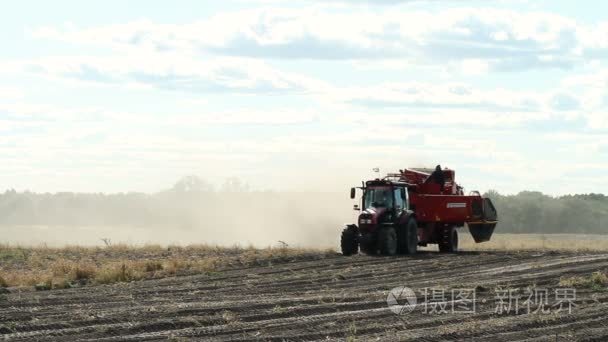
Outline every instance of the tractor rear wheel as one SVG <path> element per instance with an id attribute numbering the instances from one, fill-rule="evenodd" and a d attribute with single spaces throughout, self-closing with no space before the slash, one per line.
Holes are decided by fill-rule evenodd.
<path id="1" fill-rule="evenodd" d="M 452 226 L 443 229 L 441 237 L 441 241 L 439 243 L 439 251 L 445 253 L 454 253 L 458 251 L 458 234 L 456 229 Z"/>
<path id="2" fill-rule="evenodd" d="M 418 240 L 417 229 L 418 229 L 416 220 L 412 216 L 407 222 L 404 226 L 401 227 L 399 237 L 399 243 L 398 250 L 400 254 L 415 254 L 417 250 Z"/>
<path id="3" fill-rule="evenodd" d="M 342 254 L 346 256 L 357 254 L 359 249 L 358 236 L 358 231 L 357 227 L 353 225 L 349 225 L 342 231 L 341 238 L 341 246 Z"/>
<path id="4" fill-rule="evenodd" d="M 382 255 L 386 255 L 391 256 L 397 254 L 397 235 L 394 227 L 385 227 L 380 230 L 378 238 L 380 252 Z"/>

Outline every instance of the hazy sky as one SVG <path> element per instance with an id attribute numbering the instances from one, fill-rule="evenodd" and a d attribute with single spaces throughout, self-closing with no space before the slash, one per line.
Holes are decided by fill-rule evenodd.
<path id="1" fill-rule="evenodd" d="M 155 191 L 168 186 L 185 174 L 196 174 L 215 183 L 236 175 L 258 189 L 340 189 L 369 176 L 373 166 L 387 172 L 402 167 L 442 164 L 457 169 L 457 176 L 467 190 L 494 188 L 507 194 L 530 188 L 554 194 L 608 191 L 608 1 L 469 1 L 465 0 L 239 1 L 55 1 L 7 1 L 0 12 L 0 143 L 0 188 L 30 189 L 36 191 Z"/>

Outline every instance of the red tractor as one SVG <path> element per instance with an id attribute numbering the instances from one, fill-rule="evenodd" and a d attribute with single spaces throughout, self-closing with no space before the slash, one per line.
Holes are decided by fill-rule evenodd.
<path id="1" fill-rule="evenodd" d="M 358 217 L 358 224 L 350 224 L 345 227 L 341 236 L 341 247 L 343 255 L 354 255 L 360 250 L 366 254 L 377 254 L 388 255 L 416 253 L 418 246 L 426 246 L 430 244 L 438 244 L 440 252 L 456 252 L 458 248 L 458 234 L 457 229 L 466 223 L 473 238 L 478 243 L 490 240 L 497 222 L 497 213 L 491 199 L 482 197 L 477 191 L 467 195 L 463 195 L 463 188 L 456 183 L 454 170 L 438 168 L 434 171 L 430 169 L 406 169 L 379 179 L 369 180 L 359 187 L 363 192 L 361 207 L 355 205 L 354 210 L 362 210 Z M 356 188 L 351 188 L 351 198 L 355 198 Z"/>

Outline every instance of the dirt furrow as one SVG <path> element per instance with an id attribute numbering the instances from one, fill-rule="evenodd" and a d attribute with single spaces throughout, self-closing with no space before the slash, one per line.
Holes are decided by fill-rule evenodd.
<path id="1" fill-rule="evenodd" d="M 608 299 L 608 293 L 579 289 L 575 312 L 569 315 L 540 317 L 532 315 L 498 315 L 493 311 L 494 289 L 498 287 L 525 288 L 531 286 L 556 287 L 563 275 L 585 275 L 608 267 L 608 255 L 596 253 L 538 253 L 474 252 L 458 254 L 424 252 L 413 257 L 337 257 L 270 266 L 232 269 L 212 274 L 190 275 L 113 285 L 93 286 L 45 292 L 15 292 L 8 294 L 0 304 L 0 338 L 7 340 L 43 339 L 50 336 L 55 340 L 112 340 L 165 339 L 173 337 L 185 337 L 206 340 L 236 340 L 240 341 L 269 340 L 342 340 L 346 338 L 425 341 L 474 339 L 499 341 L 516 340 L 528 341 L 541 340 L 551 335 L 563 336 L 564 340 L 600 339 L 608 334 L 605 321 Z M 419 292 L 426 288 L 474 288 L 479 290 L 476 304 L 479 311 L 469 314 L 426 314 L 421 311 L 421 304 L 425 299 Z M 387 308 L 386 297 L 390 288 L 405 285 L 417 291 L 418 306 L 414 312 L 401 316 L 393 313 Z"/>

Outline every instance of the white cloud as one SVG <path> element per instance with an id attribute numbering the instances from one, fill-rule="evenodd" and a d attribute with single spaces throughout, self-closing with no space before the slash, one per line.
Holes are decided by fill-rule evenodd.
<path id="1" fill-rule="evenodd" d="M 523 91 L 515 91 L 501 88 L 490 90 L 483 89 L 460 83 L 442 83 L 403 82 L 399 83 L 386 83 L 363 87 L 338 88 L 329 96 L 335 101 L 346 103 L 358 109 L 340 120 L 360 123 L 372 120 L 397 124 L 436 127 L 521 127 L 534 123 L 549 122 L 553 120 L 574 120 L 580 118 L 579 111 L 573 111 L 574 104 L 578 103 L 576 97 L 568 95 L 558 89 L 543 92 Z"/>
<path id="2" fill-rule="evenodd" d="M 0 103 L 0 113 L 6 124 L 17 125 L 37 125 L 49 127 L 60 126 L 67 124 L 91 125 L 108 124 L 107 128 L 114 128 L 121 125 L 130 126 L 136 125 L 142 127 L 150 126 L 161 127 L 200 127 L 220 125 L 291 125 L 315 122 L 321 120 L 321 115 L 316 111 L 310 109 L 276 108 L 262 110 L 244 107 L 237 109 L 210 110 L 206 109 L 189 109 L 193 114 L 180 113 L 178 109 L 170 113 L 172 115 L 151 115 L 147 113 L 128 112 L 106 109 L 98 107 L 62 107 L 49 105 L 18 102 L 8 104 Z M 83 132 L 74 131 L 71 135 L 78 134 Z M 198 105 L 199 108 L 205 108 L 205 106 Z"/>
<path id="3" fill-rule="evenodd" d="M 23 97 L 23 91 L 20 89 L 13 87 L 8 87 L 0 86 L 0 101 L 4 101 L 8 99 L 18 99 Z"/>
<path id="4" fill-rule="evenodd" d="M 497 176 L 480 185 L 519 189 L 538 184 L 547 165 L 559 170 L 572 162 L 565 155 L 584 162 L 607 150 L 602 134 L 608 127 L 608 73 L 598 71 L 608 48 L 608 24 L 587 25 L 565 17 L 545 13 L 466 8 L 422 11 L 396 6 L 371 8 L 336 3 L 303 9 L 260 9 L 221 13 L 210 18 L 189 23 L 163 24 L 145 20 L 86 28 L 72 26 L 40 28 L 32 32 L 37 38 L 70 43 L 70 49 L 61 50 L 62 44 L 51 46 L 64 53 L 77 50 L 77 55 L 30 57 L 0 64 L 0 73 L 27 72 L 24 79 L 43 80 L 25 97 L 20 89 L 0 88 L 0 160 L 11 169 L 17 182 L 24 178 L 22 171 L 43 180 L 44 174 L 63 175 L 65 179 L 109 180 L 100 187 L 130 185 L 129 174 L 148 174 L 150 188 L 158 189 L 157 173 L 171 174 L 162 180 L 201 170 L 221 178 L 228 174 L 258 174 L 267 188 L 289 173 L 299 186 L 306 174 L 339 170 L 357 173 L 371 165 L 393 170 L 410 165 L 432 165 L 443 159 L 451 166 L 467 168 L 470 178 L 480 171 Z M 543 79 L 520 89 L 511 77 L 493 78 L 492 72 L 554 67 L 565 68 L 582 65 L 588 73 L 542 89 Z M 69 94 L 73 87 L 44 92 L 58 81 L 96 86 L 82 91 L 96 99 L 79 98 L 79 103 L 104 103 L 103 107 L 61 107 L 42 104 L 48 94 Z M 169 114 L 155 108 L 150 112 L 133 112 L 124 108 L 139 108 L 135 102 L 147 95 L 146 89 L 169 90 L 182 93 L 150 92 L 150 103 L 166 109 L 170 101 L 178 104 Z M 123 87 L 143 89 L 131 103 Z M 512 89 L 489 87 L 505 79 Z M 575 136 L 552 136 L 548 134 L 576 131 Z M 549 180 L 558 181 L 564 174 L 560 170 Z M 408 82 L 422 74 L 425 82 Z"/>
<path id="5" fill-rule="evenodd" d="M 213 111 L 201 109 L 194 114 L 186 114 L 175 112 L 165 116 L 150 117 L 150 115 L 134 113 L 116 113 L 118 112 L 107 113 L 107 118 L 115 122 L 129 124 L 140 124 L 145 121 L 150 125 L 161 127 L 174 128 L 178 130 L 185 127 L 199 127 L 201 128 L 222 125 L 226 126 L 243 125 L 262 125 L 266 126 L 279 125 L 296 125 L 321 121 L 321 115 L 314 110 L 306 109 L 276 108 L 263 110 L 245 107 L 238 109 L 229 109 Z"/>
<path id="6" fill-rule="evenodd" d="M 71 79 L 99 84 L 148 87 L 186 92 L 209 93 L 220 92 L 253 94 L 274 93 L 291 93 L 308 95 L 326 112 L 349 112 L 346 122 L 363 122 L 370 117 L 397 122 L 413 122 L 425 125 L 464 125 L 481 127 L 518 126 L 555 119 L 566 120 L 586 119 L 590 127 L 596 129 L 605 127 L 598 104 L 606 98 L 604 89 L 582 93 L 572 92 L 565 86 L 541 92 L 511 90 L 499 88 L 491 90 L 476 88 L 464 83 L 393 82 L 367 86 L 340 87 L 331 85 L 323 81 L 292 73 L 278 71 L 259 61 L 240 58 L 216 58 L 207 62 L 196 61 L 192 58 L 163 53 L 159 55 L 154 54 L 143 60 L 136 56 L 116 57 L 50 57 L 22 62 L 20 67 L 35 73 L 65 79 Z M 203 124 L 289 124 L 313 122 L 323 117 L 317 113 L 302 109 L 274 108 L 270 110 L 257 110 L 245 107 L 242 111 L 221 110 L 210 114 L 206 111 L 187 117 L 181 116 L 181 120 Z M 70 115 L 78 120 L 94 119 L 105 111 L 99 108 L 76 112 L 36 105 L 15 103 L 11 106 L 5 106 L 3 110 L 26 114 L 33 113 L 51 120 L 50 114 Z M 197 104 L 187 103 L 188 108 Z M 330 120 L 336 120 L 334 114 Z"/>
<path id="7" fill-rule="evenodd" d="M 460 109 L 480 109 L 488 111 L 538 111 L 542 106 L 544 94 L 532 92 L 521 92 L 504 89 L 487 90 L 475 89 L 467 84 L 455 83 L 436 84 L 417 82 L 401 82 L 399 83 L 385 83 L 377 85 L 362 87 L 350 87 L 337 90 L 335 94 L 336 98 L 349 103 L 375 108 L 392 107 L 405 107 L 422 109 L 427 108 Z"/>
<path id="8" fill-rule="evenodd" d="M 302 124 L 314 122 L 320 119 L 319 115 L 313 111 L 307 110 L 284 109 L 279 108 L 270 110 L 260 110 L 244 109 L 240 111 L 223 112 L 210 115 L 190 115 L 185 117 L 179 116 L 174 119 L 200 125 L 206 124 L 213 125 L 285 125 Z"/>
<path id="9" fill-rule="evenodd" d="M 61 30 L 51 27 L 40 28 L 34 31 L 34 35 L 41 38 L 55 39 L 84 44 L 101 44 L 120 49 L 144 49 L 150 51 L 176 51 L 194 53 L 204 52 L 226 55 L 268 58 L 352 59 L 404 59 L 417 64 L 462 61 L 464 71 L 479 73 L 489 68 L 504 71 L 544 67 L 568 68 L 586 58 L 592 59 L 608 52 L 608 39 L 599 39 L 608 36 L 608 23 L 592 26 L 586 26 L 563 16 L 537 12 L 518 12 L 505 10 L 464 8 L 443 10 L 438 12 L 393 10 L 371 11 L 342 10 L 315 7 L 311 9 L 282 9 L 272 8 L 222 13 L 208 19 L 186 24 L 160 24 L 149 21 L 140 21 L 85 29 Z"/>
<path id="10" fill-rule="evenodd" d="M 562 87 L 572 89 L 576 89 L 579 91 L 575 94 L 571 93 L 567 95 L 570 99 L 575 99 L 574 102 L 566 97 L 566 102 L 579 105 L 584 114 L 588 119 L 588 127 L 594 129 L 608 129 L 608 69 L 602 69 L 597 67 L 595 71 L 591 73 L 571 76 L 562 81 Z"/>
<path id="11" fill-rule="evenodd" d="M 480 59 L 464 59 L 460 64 L 460 68 L 462 73 L 466 75 L 479 75 L 487 73 L 490 67 L 488 62 Z"/>
<path id="12" fill-rule="evenodd" d="M 89 122 L 94 121 L 102 117 L 104 112 L 101 108 L 89 107 L 78 107 L 74 108 L 43 104 L 34 104 L 21 101 L 7 103 L 0 103 L 0 114 L 6 119 L 22 122 L 50 122 L 64 120 L 72 122 Z"/>
<path id="13" fill-rule="evenodd" d="M 589 127 L 595 129 L 604 129 L 604 130 L 608 129 L 608 108 L 602 111 L 598 111 L 592 112 L 588 114 L 589 122 Z"/>
<path id="14" fill-rule="evenodd" d="M 169 90 L 196 92 L 273 93 L 303 92 L 327 87 L 323 82 L 295 73 L 278 71 L 261 61 L 248 58 L 216 57 L 199 58 L 178 53 L 133 52 L 127 55 L 106 57 L 92 56 L 76 56 L 46 57 L 12 63 L 12 70 L 20 70 L 56 78 L 112 85 L 119 84 L 124 86 L 147 87 Z"/>
<path id="15" fill-rule="evenodd" d="M 526 151 L 511 145 L 508 137 L 500 138 L 504 128 L 531 119 L 522 113 L 522 117 L 467 110 L 446 110 L 422 114 L 386 114 L 378 115 L 348 112 L 348 116 L 336 116 L 336 125 L 325 125 L 323 130 L 297 134 L 279 129 L 267 137 L 232 136 L 228 137 L 209 137 L 203 133 L 192 138 L 180 135 L 184 127 L 202 131 L 220 125 L 257 124 L 297 124 L 319 120 L 326 123 L 331 119 L 312 110 L 274 109 L 263 112 L 245 108 L 228 110 L 217 113 L 202 111 L 197 115 L 174 113 L 170 116 L 150 116 L 145 113 L 113 112 L 97 108 L 63 108 L 40 105 L 22 105 L 0 106 L 0 112 L 12 112 L 11 135 L 0 141 L 1 161 L 11 164 L 9 172 L 26 174 L 36 178 L 44 177 L 43 169 L 50 168 L 54 173 L 82 179 L 121 179 L 128 173 L 149 175 L 152 170 L 162 170 L 176 177 L 202 169 L 204 176 L 221 178 L 230 172 L 234 173 L 254 171 L 265 176 L 264 187 L 281 187 L 280 182 L 272 182 L 293 171 L 293 167 L 280 164 L 283 159 L 293 160 L 304 167 L 298 172 L 319 172 L 327 167 L 348 169 L 351 175 L 369 169 L 368 165 L 381 166 L 385 171 L 413 165 L 429 165 L 441 160 L 463 172 L 463 168 L 508 176 L 516 181 L 484 182 L 463 178 L 464 184 L 503 189 L 522 189 L 539 182 L 539 175 L 529 170 L 542 170 L 549 165 L 560 170 L 568 161 L 545 160 L 530 162 L 525 155 Z M 557 151 L 564 146 L 575 147 L 587 154 L 579 153 L 578 158 L 599 151 L 596 143 L 591 147 L 595 138 L 580 139 L 575 136 L 560 136 L 550 132 L 547 145 L 532 141 L 525 148 Z M 70 169 L 72 161 L 78 164 L 77 171 Z M 38 120 L 43 124 L 25 126 Z M 475 89 L 460 92 L 475 94 Z"/>

